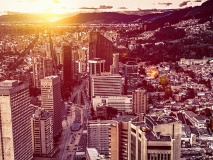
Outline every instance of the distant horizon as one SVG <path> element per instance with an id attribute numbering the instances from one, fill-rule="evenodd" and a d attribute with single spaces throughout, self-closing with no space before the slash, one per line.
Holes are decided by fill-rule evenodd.
<path id="1" fill-rule="evenodd" d="M 103 0 L 44 0 L 8 0 L 6 1 L 0 0 L 1 5 L 0 8 L 0 15 L 6 14 L 9 12 L 23 13 L 48 14 L 69 14 L 79 12 L 109 12 L 130 11 L 151 10 L 158 9 L 156 10 L 167 9 L 179 9 L 188 7 L 199 6 L 203 3 L 207 1 L 208 0 L 178 0 L 180 1 L 174 0 L 119 0 L 116 1 L 112 0 L 107 0 L 109 1 Z"/>

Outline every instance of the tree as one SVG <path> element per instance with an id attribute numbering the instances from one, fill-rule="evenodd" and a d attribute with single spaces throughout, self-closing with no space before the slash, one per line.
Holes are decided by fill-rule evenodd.
<path id="1" fill-rule="evenodd" d="M 165 89 L 164 99 L 169 99 L 167 98 L 172 97 L 172 90 L 170 86 L 167 86 Z"/>
<path id="2" fill-rule="evenodd" d="M 93 107 L 91 107 L 91 114 L 92 120 L 95 116 L 95 112 Z"/>
<path id="3" fill-rule="evenodd" d="M 176 113 L 175 115 L 172 111 L 169 115 L 170 116 L 176 117 Z"/>
<path id="4" fill-rule="evenodd" d="M 192 99 L 195 98 L 195 92 L 193 88 L 187 88 L 186 98 L 188 99 Z"/>
<path id="5" fill-rule="evenodd" d="M 107 115 L 110 120 L 111 118 L 116 116 L 118 112 L 118 110 L 112 107 L 107 107 Z"/>

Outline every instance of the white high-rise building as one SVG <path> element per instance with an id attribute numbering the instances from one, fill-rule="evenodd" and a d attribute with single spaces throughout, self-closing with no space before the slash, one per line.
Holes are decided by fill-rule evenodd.
<path id="1" fill-rule="evenodd" d="M 91 97 L 96 96 L 118 96 L 122 95 L 123 91 L 123 86 L 122 79 L 121 75 L 117 74 L 113 75 L 107 74 L 105 75 L 103 74 L 99 76 L 93 75 L 91 75 L 91 82 L 90 80 L 91 86 Z"/>
<path id="2" fill-rule="evenodd" d="M 118 74 L 119 72 L 119 53 L 114 53 L 113 56 L 113 62 L 114 70 L 114 74 Z"/>
<path id="3" fill-rule="evenodd" d="M 57 76 L 49 76 L 42 79 L 41 80 L 41 104 L 42 108 L 49 112 L 52 115 L 53 119 L 53 130 L 54 138 L 62 129 L 62 109 L 63 105 L 61 95 L 60 78 Z"/>
<path id="4" fill-rule="evenodd" d="M 32 109 L 30 106 L 29 87 L 29 83 L 20 83 L 16 80 L 6 80 L 0 83 L 0 160 L 30 160 L 33 158 L 32 141 L 31 129 L 30 120 L 32 113 Z"/>

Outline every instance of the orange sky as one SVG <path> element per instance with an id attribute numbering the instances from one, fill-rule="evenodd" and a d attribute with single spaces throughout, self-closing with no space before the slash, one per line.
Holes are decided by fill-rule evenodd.
<path id="1" fill-rule="evenodd" d="M 160 9 L 181 8 L 191 6 L 199 5 L 203 3 L 203 2 L 207 0 L 0 0 L 0 12 L 3 11 L 27 12 L 36 13 L 66 13 L 78 11 L 87 11 L 100 10 L 104 11 L 131 10 L 137 10 L 138 8 L 143 9 Z"/>

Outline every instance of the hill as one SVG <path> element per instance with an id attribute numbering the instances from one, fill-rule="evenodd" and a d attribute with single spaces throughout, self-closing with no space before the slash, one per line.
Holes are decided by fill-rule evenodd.
<path id="1" fill-rule="evenodd" d="M 60 24 L 64 24 L 79 23 L 113 23 L 126 23 L 133 22 L 142 17 L 138 15 L 132 15 L 119 13 L 113 12 L 100 12 L 98 13 L 81 13 L 75 16 L 66 18 L 58 21 L 54 23 Z"/>

